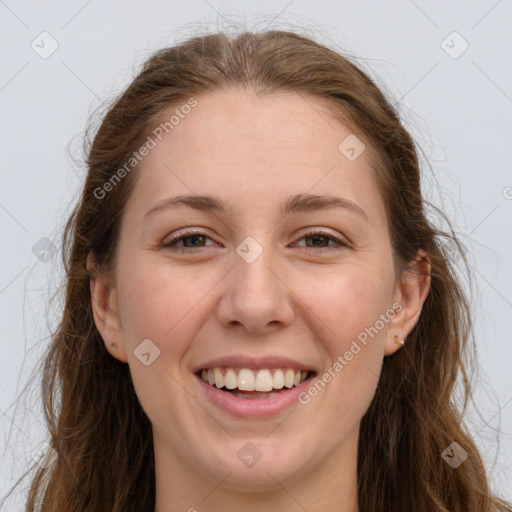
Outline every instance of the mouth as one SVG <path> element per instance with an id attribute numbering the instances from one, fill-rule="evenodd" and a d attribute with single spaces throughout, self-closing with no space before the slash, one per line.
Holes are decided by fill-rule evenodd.
<path id="1" fill-rule="evenodd" d="M 261 368 L 257 369 L 225 367 L 215 367 L 213 368 L 203 368 L 196 372 L 197 377 L 210 386 L 214 388 L 229 394 L 234 397 L 245 399 L 267 399 L 282 394 L 299 386 L 305 381 L 312 378 L 317 373 L 309 370 L 300 370 L 289 368 Z"/>

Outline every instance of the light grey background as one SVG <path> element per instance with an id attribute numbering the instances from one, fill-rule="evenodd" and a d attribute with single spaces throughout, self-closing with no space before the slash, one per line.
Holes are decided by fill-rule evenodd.
<path id="1" fill-rule="evenodd" d="M 450 216 L 466 247 L 476 284 L 472 297 L 481 370 L 475 397 L 480 416 L 470 409 L 470 425 L 490 473 L 493 488 L 512 498 L 512 257 L 512 115 L 512 2 L 508 0 L 457 1 L 395 0 L 391 1 L 287 0 L 228 2 L 209 0 L 126 2 L 117 1 L 75 0 L 61 4 L 56 2 L 0 0 L 1 73 L 0 78 L 0 228 L 2 232 L 0 282 L 0 320 L 2 329 L 0 367 L 1 497 L 24 469 L 32 453 L 45 438 L 37 386 L 22 400 L 17 398 L 47 341 L 46 309 L 50 294 L 62 276 L 59 254 L 45 253 L 37 243 L 45 236 L 58 245 L 60 230 L 84 176 L 65 152 L 68 144 L 75 157 L 80 157 L 81 138 L 89 113 L 124 88 L 150 52 L 196 33 L 196 25 L 201 22 L 204 30 L 219 29 L 231 30 L 233 21 L 245 20 L 246 29 L 305 27 L 359 58 L 362 66 L 394 96 L 406 125 L 421 146 L 436 178 L 425 166 L 424 194 Z M 4 510 L 22 510 L 23 486 Z M 56 326 L 58 307 L 53 307 L 49 325 Z M 55 44 L 59 46 L 47 59 L 40 57 Z"/>

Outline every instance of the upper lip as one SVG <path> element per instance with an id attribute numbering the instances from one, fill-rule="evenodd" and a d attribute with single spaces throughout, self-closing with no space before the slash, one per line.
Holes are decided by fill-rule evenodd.
<path id="1" fill-rule="evenodd" d="M 271 356 L 256 358 L 240 355 L 231 355 L 210 360 L 195 366 L 193 369 L 193 374 L 204 369 L 211 369 L 217 367 L 256 369 L 284 369 L 305 370 L 311 372 L 317 372 L 311 365 L 289 358 L 278 356 Z"/>

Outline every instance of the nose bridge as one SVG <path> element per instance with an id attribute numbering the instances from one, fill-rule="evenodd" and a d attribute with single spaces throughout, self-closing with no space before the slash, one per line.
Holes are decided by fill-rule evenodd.
<path id="1" fill-rule="evenodd" d="M 262 243 L 252 236 L 248 236 L 236 247 L 235 274 L 233 281 L 234 290 L 238 297 L 244 299 L 244 303 L 249 304 L 253 303 L 253 308 L 258 305 L 262 308 L 269 305 L 276 300 L 277 290 L 276 276 L 270 271 L 272 264 L 272 251 L 269 241 L 271 236 L 267 236 L 264 241 L 262 236 L 258 236 Z M 265 249 L 262 244 L 266 242 Z"/>
<path id="2" fill-rule="evenodd" d="M 270 272 L 269 268 L 272 264 L 272 251 L 268 243 L 265 249 L 253 237 L 249 237 L 237 247 L 236 252 L 239 258 L 236 262 L 236 266 L 237 282 L 242 285 L 242 289 L 250 289 L 255 293 L 263 293 L 267 296 L 273 291 L 275 276 Z"/>

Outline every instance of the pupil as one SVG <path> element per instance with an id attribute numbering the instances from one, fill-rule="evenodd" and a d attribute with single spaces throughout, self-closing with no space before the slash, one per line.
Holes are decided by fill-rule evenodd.
<path id="1" fill-rule="evenodd" d="M 325 236 L 321 235 L 314 235 L 309 238 L 313 241 L 314 240 L 318 241 L 318 239 L 324 239 L 325 241 Z M 317 245 L 318 244 L 313 243 L 313 245 Z"/>
<path id="2" fill-rule="evenodd" d="M 188 238 L 184 240 L 190 240 L 194 239 L 197 240 L 199 238 L 203 238 L 203 236 L 201 235 L 193 235 L 188 237 L 186 237 Z M 192 242 L 192 246 L 197 246 L 197 244 L 193 243 Z"/>

